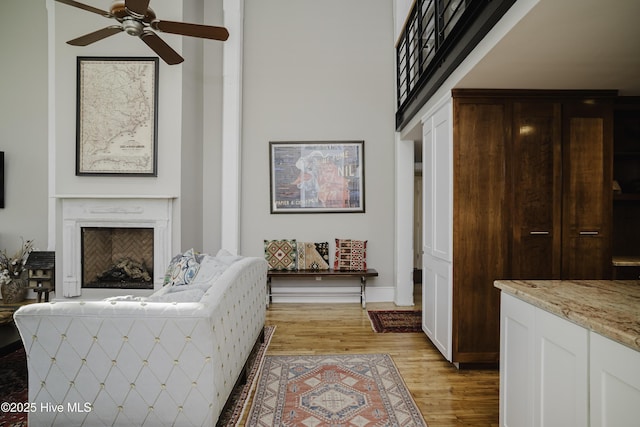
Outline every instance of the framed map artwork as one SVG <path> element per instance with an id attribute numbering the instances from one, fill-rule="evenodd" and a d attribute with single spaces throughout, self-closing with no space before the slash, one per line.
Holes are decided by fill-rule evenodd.
<path id="1" fill-rule="evenodd" d="M 364 200 L 364 141 L 332 141 L 327 142 L 270 142 L 270 179 L 271 213 L 363 213 L 365 209 Z"/>
<path id="2" fill-rule="evenodd" d="M 157 57 L 77 57 L 77 122 L 76 145 L 76 175 L 114 175 L 137 176 L 157 176 L 157 102 L 159 61 Z"/>

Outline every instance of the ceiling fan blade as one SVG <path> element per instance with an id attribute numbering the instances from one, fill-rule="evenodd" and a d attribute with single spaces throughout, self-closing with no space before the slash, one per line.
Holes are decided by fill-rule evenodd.
<path id="1" fill-rule="evenodd" d="M 140 36 L 143 42 L 144 42 L 164 60 L 167 64 L 172 65 L 179 64 L 185 60 L 172 48 L 167 44 L 156 34 L 149 30 L 145 30 Z"/>
<path id="2" fill-rule="evenodd" d="M 118 25 L 113 25 L 82 36 L 72 40 L 68 41 L 67 43 L 74 46 L 86 46 L 93 43 L 118 33 L 123 31 L 122 27 Z"/>
<path id="3" fill-rule="evenodd" d="M 96 8 L 92 6 L 81 3 L 71 0 L 55 0 L 55 1 L 85 10 L 91 12 L 101 15 L 105 17 L 111 18 L 112 16 L 110 12 Z"/>
<path id="4" fill-rule="evenodd" d="M 150 24 L 152 28 L 163 32 L 188 36 L 224 41 L 228 39 L 229 34 L 226 28 L 222 27 L 204 25 L 171 21 L 154 20 Z"/>
<path id="5" fill-rule="evenodd" d="M 147 12 L 150 0 L 125 0 L 125 7 L 127 10 L 135 15 L 137 15 L 141 18 L 145 16 Z"/>

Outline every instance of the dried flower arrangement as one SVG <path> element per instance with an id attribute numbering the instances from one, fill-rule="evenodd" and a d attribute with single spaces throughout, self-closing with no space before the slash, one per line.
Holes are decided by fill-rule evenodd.
<path id="1" fill-rule="evenodd" d="M 7 254 L 6 249 L 0 253 L 0 284 L 6 284 L 11 283 L 12 280 L 21 278 L 22 275 L 25 269 L 25 264 L 30 254 L 33 250 L 33 240 L 26 240 L 22 239 L 22 245 L 13 256 L 9 257 Z"/>

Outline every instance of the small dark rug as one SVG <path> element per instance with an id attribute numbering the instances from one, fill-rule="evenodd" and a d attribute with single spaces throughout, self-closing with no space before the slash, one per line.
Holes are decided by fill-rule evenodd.
<path id="1" fill-rule="evenodd" d="M 23 346 L 17 350 L 0 358 L 0 402 L 16 403 L 28 401 L 28 389 L 26 355 Z M 275 330 L 275 326 L 265 326 L 265 340 L 260 346 L 259 350 L 255 352 L 250 371 L 247 376 L 247 381 L 232 391 L 231 403 L 227 409 L 221 414 L 218 426 L 232 427 L 237 425 L 241 419 L 247 404 L 247 399 L 256 384 L 256 377 L 263 365 L 266 351 Z M 7 412 L 3 410 L 0 413 L 0 427 L 27 427 L 27 413 Z"/>
<path id="2" fill-rule="evenodd" d="M 405 333 L 420 332 L 422 331 L 421 322 L 421 311 L 403 310 L 377 310 L 367 312 L 370 319 L 373 330 L 378 333 L 386 333 L 390 332 L 395 333 Z"/>

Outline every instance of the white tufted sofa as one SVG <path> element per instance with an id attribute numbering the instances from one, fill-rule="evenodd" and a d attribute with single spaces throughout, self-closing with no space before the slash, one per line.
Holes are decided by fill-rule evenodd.
<path id="1" fill-rule="evenodd" d="M 28 422 L 30 427 L 43 426 L 214 426 L 254 344 L 262 332 L 265 320 L 266 284 L 267 265 L 263 259 L 247 257 L 232 263 L 215 281 L 198 302 L 100 301 L 69 301 L 35 304 L 22 307 L 15 314 L 15 322 L 20 332 L 28 356 L 29 400 L 31 404 Z"/>

